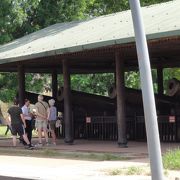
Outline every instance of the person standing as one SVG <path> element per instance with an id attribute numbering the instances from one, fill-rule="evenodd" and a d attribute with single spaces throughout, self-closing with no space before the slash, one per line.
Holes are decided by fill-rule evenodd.
<path id="1" fill-rule="evenodd" d="M 16 147 L 16 141 L 17 133 L 20 137 L 22 136 L 27 145 L 28 149 L 33 149 L 33 147 L 29 141 L 25 132 L 26 125 L 25 120 L 23 115 L 22 110 L 19 106 L 18 100 L 16 98 L 14 101 L 14 105 L 8 109 L 8 115 L 9 113 L 8 119 L 12 129 L 13 146 Z"/>
<path id="2" fill-rule="evenodd" d="M 38 96 L 38 101 L 35 105 L 36 111 L 36 118 L 35 127 L 37 128 L 38 132 L 38 141 L 39 141 L 37 145 L 37 146 L 41 147 L 42 145 L 42 130 L 44 133 L 46 143 L 46 145 L 48 145 L 48 141 L 47 124 L 48 123 L 47 116 L 47 111 L 49 107 L 47 102 L 43 101 L 43 96 L 41 95 Z"/>
<path id="3" fill-rule="evenodd" d="M 55 100 L 54 99 L 50 99 L 48 102 L 50 106 L 48 109 L 48 118 L 47 118 L 49 122 L 51 133 L 54 146 L 55 144 L 56 146 L 56 137 L 55 130 L 56 126 L 55 128 L 57 117 L 57 108 L 53 105 L 55 104 Z"/>
<path id="4" fill-rule="evenodd" d="M 30 101 L 27 99 L 25 99 L 25 103 L 23 107 L 21 108 L 22 110 L 26 125 L 26 126 L 25 130 L 29 141 L 31 144 L 32 134 L 32 113 L 31 115 L 29 107 L 30 105 Z"/>

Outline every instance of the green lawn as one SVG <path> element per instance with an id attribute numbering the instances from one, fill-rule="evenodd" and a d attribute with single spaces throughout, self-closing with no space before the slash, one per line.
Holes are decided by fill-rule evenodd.
<path id="1" fill-rule="evenodd" d="M 33 150 L 29 150 L 22 148 L 24 147 L 19 147 L 15 148 L 11 147 L 7 148 L 1 147 L 0 150 L 0 155 L 10 155 L 30 157 L 44 157 L 48 158 L 71 159 L 83 160 L 98 161 L 118 161 L 122 160 L 124 161 L 132 158 L 124 157 L 124 155 L 123 154 L 111 153 L 99 153 L 77 152 L 73 152 L 61 151 L 53 149 L 49 149 L 45 147 L 41 148 L 36 148 Z"/>
<path id="2" fill-rule="evenodd" d="M 7 127 L 6 125 L 0 125 L 0 138 L 2 138 L 3 136 L 3 138 L 7 137 L 7 138 L 11 137 L 11 132 L 9 131 L 6 136 L 5 134 Z"/>
<path id="3" fill-rule="evenodd" d="M 11 133 L 9 130 L 6 136 L 5 134 L 7 127 L 6 125 L 0 125 L 0 138 L 10 138 L 11 137 Z M 37 137 L 37 135 L 36 131 L 33 130 L 32 133 L 33 137 Z"/>
<path id="4" fill-rule="evenodd" d="M 164 168 L 172 170 L 180 170 L 180 149 L 176 149 L 174 150 L 172 152 L 172 150 L 164 154 L 163 159 Z"/>

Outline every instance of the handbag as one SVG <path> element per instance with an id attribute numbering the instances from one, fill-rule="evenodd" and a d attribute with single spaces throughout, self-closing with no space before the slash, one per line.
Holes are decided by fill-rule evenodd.
<path id="1" fill-rule="evenodd" d="M 58 128 L 61 126 L 61 121 L 59 119 L 57 120 L 56 121 L 55 127 Z"/>

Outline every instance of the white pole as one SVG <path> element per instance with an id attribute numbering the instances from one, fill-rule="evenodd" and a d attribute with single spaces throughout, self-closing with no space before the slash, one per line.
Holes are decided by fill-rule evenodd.
<path id="1" fill-rule="evenodd" d="M 136 44 L 138 60 L 140 72 L 141 86 L 142 88 L 143 102 L 145 118 L 146 130 L 147 137 L 148 149 L 150 160 L 151 174 L 152 180 L 164 180 L 161 152 L 158 127 L 156 111 L 152 81 L 151 69 L 150 65 L 149 56 L 146 39 L 141 11 L 139 0 L 129 0 L 132 16 L 134 27 L 135 36 L 136 40 Z"/>

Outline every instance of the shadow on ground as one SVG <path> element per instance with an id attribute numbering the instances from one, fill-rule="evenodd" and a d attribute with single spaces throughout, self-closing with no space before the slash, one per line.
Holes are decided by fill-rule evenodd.
<path id="1" fill-rule="evenodd" d="M 24 180 L 24 178 L 13 177 L 1 176 L 0 175 L 0 180 Z M 30 179 L 25 179 L 28 180 L 32 180 Z"/>

